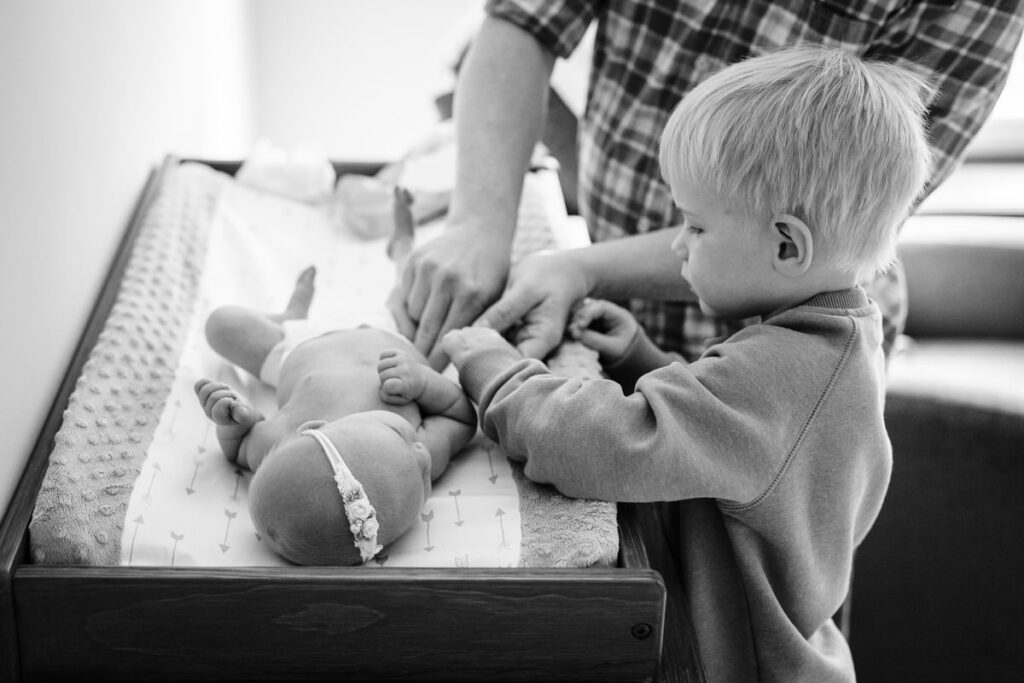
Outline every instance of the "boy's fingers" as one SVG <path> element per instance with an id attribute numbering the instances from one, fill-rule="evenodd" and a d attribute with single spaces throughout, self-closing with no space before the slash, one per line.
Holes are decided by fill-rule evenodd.
<path id="1" fill-rule="evenodd" d="M 589 348 L 602 351 L 608 336 L 588 329 L 583 331 L 579 337 L 579 341 Z"/>
<path id="2" fill-rule="evenodd" d="M 601 317 L 602 312 L 596 303 L 589 303 L 578 308 L 574 315 L 573 324 L 581 328 L 587 328 L 596 319 Z"/>

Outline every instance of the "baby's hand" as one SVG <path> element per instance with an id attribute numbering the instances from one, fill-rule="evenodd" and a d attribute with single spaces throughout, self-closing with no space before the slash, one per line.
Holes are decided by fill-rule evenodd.
<path id="1" fill-rule="evenodd" d="M 423 394 L 426 384 L 425 366 L 413 359 L 404 351 L 392 349 L 387 349 L 380 354 L 377 367 L 380 384 L 380 397 L 386 403 L 394 405 L 403 405 L 419 399 Z"/>
<path id="2" fill-rule="evenodd" d="M 456 367 L 460 368 L 470 353 L 487 349 L 506 349 L 516 357 L 521 357 L 520 353 L 494 329 L 478 326 L 456 329 L 449 332 L 442 338 L 441 347 Z"/>
<path id="3" fill-rule="evenodd" d="M 248 429 L 259 419 L 257 413 L 241 400 L 236 391 L 227 384 L 206 379 L 200 379 L 195 385 L 194 389 L 206 416 L 218 425 L 227 426 L 237 426 Z"/>
<path id="4" fill-rule="evenodd" d="M 628 349 L 639 329 L 639 324 L 630 312 L 619 306 L 607 301 L 588 298 L 577 308 L 568 326 L 569 335 L 586 346 L 599 352 L 602 363 L 614 363 L 621 359 Z"/>

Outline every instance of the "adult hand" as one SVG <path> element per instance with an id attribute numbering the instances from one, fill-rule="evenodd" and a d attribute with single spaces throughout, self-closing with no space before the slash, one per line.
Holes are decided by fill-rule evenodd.
<path id="1" fill-rule="evenodd" d="M 479 231 L 459 226 L 449 226 L 445 232 L 413 251 L 410 255 L 397 285 L 389 297 L 388 306 L 401 333 L 413 341 L 414 345 L 434 363 L 441 354 L 439 342 L 445 332 L 470 324 L 487 305 L 497 299 L 505 284 L 509 268 L 509 245 L 498 238 L 488 239 Z"/>
<path id="2" fill-rule="evenodd" d="M 518 324 L 514 337 L 518 349 L 524 356 L 542 359 L 559 344 L 563 337 L 568 316 L 573 307 L 589 293 L 590 288 L 582 269 L 563 253 L 551 252 L 530 255 L 520 262 L 510 275 L 508 287 L 500 300 L 489 307 L 473 324 L 493 328 L 501 333 Z"/>

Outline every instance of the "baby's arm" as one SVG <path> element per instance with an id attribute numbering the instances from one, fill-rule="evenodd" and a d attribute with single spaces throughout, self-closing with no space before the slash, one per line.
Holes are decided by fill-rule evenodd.
<path id="1" fill-rule="evenodd" d="M 402 405 L 415 401 L 420 408 L 423 418 L 419 432 L 421 442 L 427 447 L 433 459 L 432 479 L 438 477 L 447 466 L 450 456 L 462 448 L 476 433 L 476 415 L 472 403 L 459 386 L 428 366 L 415 360 L 406 353 L 399 350 L 386 350 L 379 355 L 378 372 L 381 384 L 380 393 L 382 400 L 393 405 Z"/>
<path id="2" fill-rule="evenodd" d="M 217 425 L 216 434 L 223 453 L 229 461 L 238 463 L 251 469 L 255 469 L 249 449 L 253 427 L 265 417 L 252 406 L 244 402 L 233 388 L 226 384 L 206 379 L 199 379 L 194 388 L 197 396 L 206 416 Z"/>

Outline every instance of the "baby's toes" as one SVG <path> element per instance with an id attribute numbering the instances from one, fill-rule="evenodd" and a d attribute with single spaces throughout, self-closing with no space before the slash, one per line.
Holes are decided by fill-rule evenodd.
<path id="1" fill-rule="evenodd" d="M 210 417 L 216 423 L 222 425 L 227 425 L 235 423 L 232 417 L 232 408 L 237 401 L 234 397 L 229 395 L 218 399 L 213 404 L 210 410 Z"/>
<path id="2" fill-rule="evenodd" d="M 382 400 L 387 403 L 397 405 L 402 405 L 408 403 L 411 399 L 409 395 L 409 386 L 404 377 L 391 376 L 393 377 L 382 378 L 380 390 L 380 395 Z"/>

